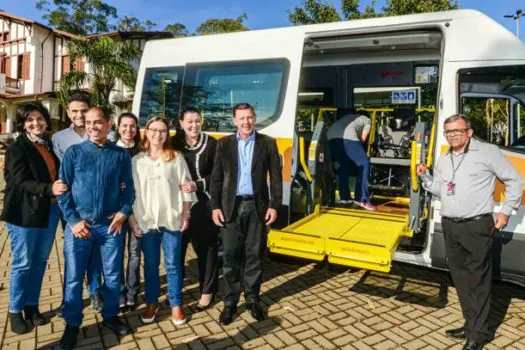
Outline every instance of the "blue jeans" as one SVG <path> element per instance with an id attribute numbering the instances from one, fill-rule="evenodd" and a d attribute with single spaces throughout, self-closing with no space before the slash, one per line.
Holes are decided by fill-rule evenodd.
<path id="1" fill-rule="evenodd" d="M 182 306 L 182 270 L 181 261 L 182 235 L 180 231 L 170 231 L 164 228 L 157 230 L 149 230 L 141 239 L 141 245 L 144 257 L 145 298 L 146 303 L 151 304 L 157 303 L 160 293 L 160 278 L 159 274 L 160 258 L 160 250 L 161 244 L 164 254 L 164 266 L 167 274 L 168 296 L 171 307 Z"/>
<path id="2" fill-rule="evenodd" d="M 100 251 L 98 249 L 93 251 L 89 261 L 86 274 L 88 295 L 91 296 L 100 295 L 101 293 L 100 289 L 102 284 L 102 264 L 100 255 Z M 60 220 L 61 224 L 64 234 L 65 234 L 67 223 L 64 218 L 60 210 Z M 64 268 L 64 277 L 67 273 L 67 266 L 65 263 Z M 64 298 L 65 294 L 65 282 L 64 280 L 63 297 Z M 61 303 L 64 304 L 64 299 Z M 64 255 L 65 257 L 65 250 Z"/>
<path id="3" fill-rule="evenodd" d="M 350 173 L 350 160 L 355 164 L 356 168 L 355 200 L 360 202 L 369 200 L 368 187 L 368 181 L 370 168 L 370 164 L 365 151 L 364 147 L 361 142 L 342 139 L 332 139 L 330 142 L 330 148 L 333 155 L 341 167 L 338 170 L 339 179 L 338 183 L 339 187 L 339 195 L 341 200 L 350 200 L 350 192 L 348 184 L 348 180 Z"/>
<path id="4" fill-rule="evenodd" d="M 102 295 L 104 302 L 102 314 L 104 320 L 110 319 L 119 313 L 119 307 L 120 285 L 122 265 L 122 259 L 124 250 L 125 234 L 127 228 L 123 228 L 120 234 L 116 236 L 108 233 L 109 225 L 91 224 L 91 236 L 85 239 L 76 238 L 73 234 L 69 225 L 66 227 L 64 246 L 65 258 L 65 262 L 68 266 L 66 274 L 65 302 L 63 312 L 64 318 L 67 324 L 71 326 L 80 326 L 83 318 L 83 302 L 82 298 L 83 278 L 86 272 L 90 258 L 94 249 L 99 249 L 102 262 L 102 269 L 104 273 L 105 282 L 102 288 Z"/>
<path id="5" fill-rule="evenodd" d="M 22 227 L 7 223 L 7 228 L 10 239 L 10 244 L 12 255 L 12 259 L 10 277 L 10 295 L 9 312 L 14 313 L 20 313 L 26 305 L 38 305 L 41 287 L 47 264 L 48 258 L 52 249 L 59 218 L 59 210 L 57 204 L 52 204 L 50 210 L 49 224 L 47 228 Z"/>

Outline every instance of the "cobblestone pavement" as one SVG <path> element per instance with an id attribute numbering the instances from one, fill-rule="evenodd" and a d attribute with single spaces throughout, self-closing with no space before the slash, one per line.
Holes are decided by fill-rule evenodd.
<path id="1" fill-rule="evenodd" d="M 124 316 L 134 330 L 133 334 L 119 339 L 100 326 L 101 317 L 87 307 L 78 345 L 79 349 L 227 349 L 252 348 L 277 349 L 461 349 L 461 344 L 443 336 L 444 329 L 461 326 L 462 322 L 457 296 L 446 273 L 400 264 L 395 264 L 390 274 L 334 268 L 311 263 L 265 261 L 265 273 L 262 291 L 262 301 L 269 315 L 267 320 L 256 323 L 244 306 L 240 306 L 237 319 L 228 327 L 222 327 L 216 322 L 223 305 L 219 300 L 213 308 L 198 313 L 195 308 L 198 298 L 195 255 L 191 251 L 188 257 L 189 271 L 185 281 L 184 304 L 191 318 L 187 326 L 175 327 L 169 320 L 170 310 L 163 302 L 158 317 L 158 322 L 147 326 L 141 324 L 140 315 L 144 306 Z M 61 232 L 57 233 L 57 239 L 50 258 L 42 290 L 40 309 L 51 322 L 23 335 L 11 334 L 7 319 L 10 249 L 4 224 L 0 228 L 0 349 L 46 349 L 55 347 L 64 329 L 64 321 L 53 315 L 61 300 L 63 261 L 61 252 L 63 240 Z M 494 287 L 494 310 L 492 323 L 497 329 L 495 339 L 486 349 L 525 349 L 525 289 L 510 284 L 498 283 Z"/>

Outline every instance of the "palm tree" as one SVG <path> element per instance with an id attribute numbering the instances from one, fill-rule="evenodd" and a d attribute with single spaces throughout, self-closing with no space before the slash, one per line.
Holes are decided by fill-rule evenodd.
<path id="1" fill-rule="evenodd" d="M 70 62 L 76 62 L 78 58 L 83 59 L 89 64 L 89 72 L 78 70 L 73 70 L 63 76 L 60 81 L 58 95 L 60 101 L 63 105 L 67 105 L 67 100 L 71 93 L 83 89 L 87 84 L 93 104 L 105 108 L 109 113 L 113 110 L 110 100 L 110 94 L 119 78 L 126 86 L 132 88 L 135 86 L 136 74 L 130 63 L 134 60 L 139 59 L 141 54 L 140 50 L 130 42 L 115 41 L 106 37 L 97 37 L 92 39 L 75 39 L 68 42 L 67 47 L 70 58 Z"/>

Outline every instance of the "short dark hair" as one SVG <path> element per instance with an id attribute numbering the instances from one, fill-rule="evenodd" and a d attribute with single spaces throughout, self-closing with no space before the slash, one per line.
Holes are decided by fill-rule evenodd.
<path id="1" fill-rule="evenodd" d="M 130 112 L 125 112 L 120 115 L 119 116 L 117 122 L 117 127 L 119 127 L 123 118 L 129 118 L 134 120 L 136 124 L 137 128 L 137 131 L 134 138 L 134 144 L 138 146 L 141 140 L 141 137 L 139 127 L 139 122 L 137 116 Z M 118 141 L 120 138 L 120 134 L 117 129 L 116 138 Z"/>
<path id="2" fill-rule="evenodd" d="M 94 106 L 94 107 L 89 108 L 86 114 L 89 112 L 98 112 L 102 114 L 103 118 L 107 121 L 111 121 L 111 117 L 109 113 L 102 107 L 98 106 Z"/>
<path id="3" fill-rule="evenodd" d="M 469 119 L 466 115 L 462 114 L 455 114 L 445 119 L 444 124 L 446 124 L 454 122 L 458 120 L 463 120 L 465 123 L 467 128 L 470 129 L 471 129 L 471 124 Z"/>
<path id="4" fill-rule="evenodd" d="M 49 112 L 47 108 L 43 106 L 42 102 L 29 102 L 20 107 L 17 111 L 16 126 L 18 132 L 25 132 L 24 125 L 28 117 L 32 112 L 37 111 L 41 113 L 45 120 L 47 124 L 46 130 L 49 131 L 51 130 L 51 121 Z"/>
<path id="5" fill-rule="evenodd" d="M 235 115 L 238 110 L 247 110 L 247 109 L 251 110 L 252 113 L 255 118 L 256 116 L 255 110 L 254 108 L 251 104 L 247 103 L 238 103 L 240 104 L 236 104 L 233 109 L 233 118 L 235 118 Z"/>
<path id="6" fill-rule="evenodd" d="M 195 113 L 202 117 L 200 110 L 195 107 L 191 106 L 186 106 L 188 107 L 184 107 L 179 116 L 179 120 L 182 121 L 187 113 Z"/>
<path id="7" fill-rule="evenodd" d="M 89 95 L 88 95 L 84 93 L 74 93 L 68 98 L 67 105 L 69 106 L 70 103 L 75 102 L 82 102 L 87 104 L 89 108 L 90 107 L 91 107 L 90 99 Z"/>

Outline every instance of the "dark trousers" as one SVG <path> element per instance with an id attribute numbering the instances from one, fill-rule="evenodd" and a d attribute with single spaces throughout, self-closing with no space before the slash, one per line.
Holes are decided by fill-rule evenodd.
<path id="1" fill-rule="evenodd" d="M 492 270 L 492 250 L 494 227 L 494 219 L 490 215 L 479 219 L 458 223 L 445 218 L 442 220 L 448 263 L 454 284 L 456 288 L 465 321 L 465 331 L 468 339 L 481 343 L 490 341 L 491 335 L 488 328 L 491 305 Z"/>
<path id="2" fill-rule="evenodd" d="M 254 200 L 244 200 L 237 198 L 233 216 L 230 221 L 226 223 L 223 229 L 221 230 L 224 250 L 223 263 L 224 297 L 224 304 L 227 306 L 236 307 L 240 297 L 241 289 L 241 283 L 244 290 L 245 298 L 247 303 L 258 303 L 262 278 L 262 260 L 267 238 L 267 230 L 265 224 L 258 216 Z"/>
<path id="3" fill-rule="evenodd" d="M 127 248 L 128 252 L 127 273 L 122 272 L 121 287 L 121 302 L 135 303 L 134 302 L 140 290 L 140 274 L 141 252 L 141 240 L 137 238 L 131 230 L 128 230 L 127 235 Z M 124 262 L 123 267 L 124 269 Z"/>
<path id="4" fill-rule="evenodd" d="M 190 240 L 197 256 L 199 286 L 201 294 L 216 294 L 218 290 L 218 241 L 219 229 L 213 222 L 208 208 L 206 202 L 200 201 L 192 207 L 189 228 L 183 235 L 182 250 L 181 256 L 184 276 L 185 257 L 188 245 Z"/>

